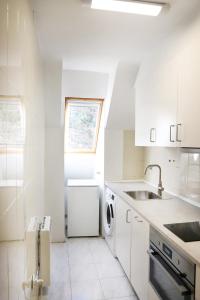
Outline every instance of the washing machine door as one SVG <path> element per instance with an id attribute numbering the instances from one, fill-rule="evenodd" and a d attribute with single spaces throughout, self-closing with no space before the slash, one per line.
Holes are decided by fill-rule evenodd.
<path id="1" fill-rule="evenodd" d="M 113 203 L 107 202 L 106 201 L 105 210 L 104 225 L 106 234 L 109 235 L 111 235 L 113 230 L 114 222 L 114 214 Z"/>

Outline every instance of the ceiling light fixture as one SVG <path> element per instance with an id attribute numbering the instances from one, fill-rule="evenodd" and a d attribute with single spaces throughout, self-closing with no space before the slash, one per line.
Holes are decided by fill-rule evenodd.
<path id="1" fill-rule="evenodd" d="M 160 13 L 164 5 L 167 5 L 164 3 L 160 3 L 144 1 L 135 1 L 105 0 L 92 0 L 91 8 L 95 9 L 112 11 L 136 14 L 152 16 L 158 16 Z"/>

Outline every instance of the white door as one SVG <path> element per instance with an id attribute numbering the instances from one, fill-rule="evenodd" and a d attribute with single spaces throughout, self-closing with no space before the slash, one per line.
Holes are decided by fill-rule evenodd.
<path id="1" fill-rule="evenodd" d="M 131 239 L 131 217 L 132 211 L 129 205 L 127 204 L 122 200 L 118 197 L 116 199 L 116 254 L 128 278 L 130 278 L 130 259 Z"/>
<path id="2" fill-rule="evenodd" d="M 149 257 L 147 253 L 149 246 L 149 225 L 141 216 L 134 212 L 133 211 L 132 226 L 132 234 L 131 257 L 131 282 L 140 300 L 147 300 L 148 289 L 149 265 Z"/>

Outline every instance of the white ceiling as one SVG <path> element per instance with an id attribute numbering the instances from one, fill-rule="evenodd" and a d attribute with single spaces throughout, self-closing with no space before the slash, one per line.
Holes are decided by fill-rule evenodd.
<path id="1" fill-rule="evenodd" d="M 160 40 L 164 38 L 171 32 L 178 28 L 181 23 L 192 17 L 194 13 L 200 9 L 200 0 L 171 0 L 171 8 L 165 11 L 158 17 L 151 17 L 101 11 L 91 10 L 89 5 L 84 3 L 89 0 L 31 0 L 35 10 L 36 26 L 41 50 L 44 56 L 57 58 L 63 60 L 63 67 L 67 69 L 90 70 L 94 71 L 109 72 L 120 61 L 129 61 L 133 63 L 139 63 L 145 54 L 151 50 Z"/>

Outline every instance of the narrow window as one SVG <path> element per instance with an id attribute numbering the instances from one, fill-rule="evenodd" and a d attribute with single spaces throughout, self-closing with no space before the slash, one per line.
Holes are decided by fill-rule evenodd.
<path id="1" fill-rule="evenodd" d="M 65 152 L 80 153 L 96 152 L 96 149 L 98 137 L 102 108 L 103 100 L 99 99 L 90 99 L 70 98 L 66 98 L 65 124 Z"/>

